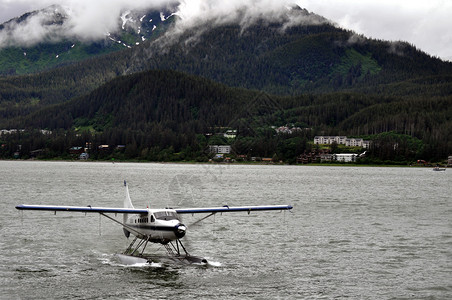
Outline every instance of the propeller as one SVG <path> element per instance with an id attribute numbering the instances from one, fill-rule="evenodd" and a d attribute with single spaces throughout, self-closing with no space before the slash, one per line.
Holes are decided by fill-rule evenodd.
<path id="1" fill-rule="evenodd" d="M 180 239 L 181 238 L 185 236 L 187 228 L 184 224 L 180 223 L 180 224 L 176 226 L 175 231 L 174 229 L 176 237 Z"/>

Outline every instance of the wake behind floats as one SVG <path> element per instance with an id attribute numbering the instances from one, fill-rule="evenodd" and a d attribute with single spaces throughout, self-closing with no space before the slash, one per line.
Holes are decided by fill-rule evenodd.
<path id="1" fill-rule="evenodd" d="M 187 226 L 182 223 L 179 217 L 182 214 L 209 214 L 202 219 L 207 218 L 217 213 L 240 212 L 262 211 L 279 210 L 291 210 L 293 207 L 289 205 L 245 206 L 229 207 L 230 206 L 201 208 L 181 208 L 173 209 L 169 208 L 159 209 L 139 209 L 134 207 L 131 201 L 126 181 L 124 181 L 125 192 L 124 207 L 120 208 L 98 207 L 86 206 L 88 207 L 45 205 L 28 205 L 24 204 L 15 206 L 19 210 L 35 210 L 52 211 L 56 213 L 57 211 L 91 213 L 97 213 L 123 226 L 124 235 L 129 238 L 131 234 L 135 237 L 130 245 L 122 254 L 117 254 L 123 264 L 131 264 L 151 262 L 158 257 L 143 253 L 149 243 L 163 244 L 167 252 L 166 259 L 184 263 L 193 263 L 204 264 L 208 261 L 204 258 L 190 255 L 187 251 L 181 240 L 187 233 Z M 107 214 L 123 214 L 123 218 L 122 222 Z"/>

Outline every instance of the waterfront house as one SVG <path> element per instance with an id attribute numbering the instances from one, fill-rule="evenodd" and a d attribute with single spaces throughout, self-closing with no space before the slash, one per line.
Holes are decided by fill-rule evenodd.
<path id="1" fill-rule="evenodd" d="M 229 145 L 210 145 L 209 147 L 209 151 L 210 153 L 219 154 L 230 154 L 231 152 L 231 146 Z"/>
<path id="2" fill-rule="evenodd" d="M 342 153 L 340 154 L 333 154 L 333 160 L 341 162 L 355 162 L 358 155 L 353 153 Z"/>
<path id="3" fill-rule="evenodd" d="M 357 146 L 365 148 L 369 148 L 371 142 L 367 140 L 363 140 L 362 138 L 348 138 L 345 136 L 315 136 L 314 139 L 314 144 L 333 144 L 331 143 L 335 142 L 338 144 L 340 144 L 348 146 Z"/>

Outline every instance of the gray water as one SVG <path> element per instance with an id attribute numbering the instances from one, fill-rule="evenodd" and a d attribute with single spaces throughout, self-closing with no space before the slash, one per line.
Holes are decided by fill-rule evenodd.
<path id="1" fill-rule="evenodd" d="M 428 168 L 315 167 L 305 166 L 211 165 L 57 162 L 20 162 L 0 161 L 1 216 L 0 221 L 0 299 L 163 299 L 244 298 L 325 299 L 340 298 L 365 299 L 452 299 L 452 170 L 434 172 Z M 127 247 L 128 243 L 119 225 L 96 214 L 17 211 L 14 206 L 18 204 L 46 204 L 121 207 L 124 198 L 123 179 L 128 181 L 131 197 L 135 207 L 192 207 L 238 205 L 292 204 L 294 208 L 292 212 L 239 213 L 216 215 L 189 229 L 184 241 L 191 254 L 207 257 L 211 263 L 207 266 L 153 264 L 130 266 L 121 265 L 114 255 Z M 183 223 L 190 224 L 200 217 L 186 216 Z M 163 250 L 156 245 L 150 250 L 164 254 Z"/>

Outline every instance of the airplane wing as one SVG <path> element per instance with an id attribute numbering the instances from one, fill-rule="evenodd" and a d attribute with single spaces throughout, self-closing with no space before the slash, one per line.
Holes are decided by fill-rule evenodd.
<path id="1" fill-rule="evenodd" d="M 147 214 L 149 210 L 145 209 L 125 208 L 118 208 L 98 207 L 94 207 L 88 206 L 84 207 L 72 206 L 40 205 L 29 205 L 23 204 L 21 205 L 17 205 L 15 209 L 22 210 L 32 210 L 51 211 L 55 211 L 53 212 L 60 211 L 76 212 L 93 213 L 110 213 L 131 214 Z"/>
<path id="2" fill-rule="evenodd" d="M 24 204 L 15 206 L 17 210 L 25 210 L 58 211 L 76 212 L 93 213 L 108 213 L 131 214 L 148 214 L 148 209 L 124 208 L 93 207 L 89 206 L 84 207 L 74 206 L 41 205 L 29 205 Z M 211 213 L 236 212 L 243 211 L 247 212 L 256 211 L 283 210 L 291 210 L 293 207 L 289 205 L 271 205 L 267 206 L 243 206 L 233 207 L 225 206 L 221 207 L 199 208 L 186 208 L 174 209 L 179 214 Z"/>
<path id="3" fill-rule="evenodd" d="M 244 212 L 258 211 L 281 210 L 291 210 L 293 207 L 289 205 L 271 205 L 267 206 L 240 206 L 236 207 L 230 206 L 232 207 L 226 206 L 221 207 L 199 208 L 187 208 L 175 209 L 178 214 L 184 214 L 207 213 L 214 213 L 233 212 L 246 211 Z"/>

